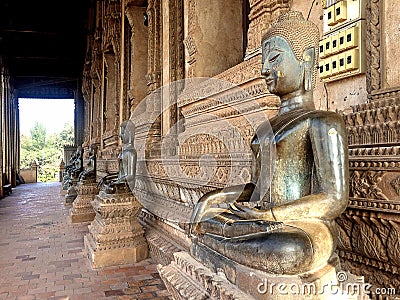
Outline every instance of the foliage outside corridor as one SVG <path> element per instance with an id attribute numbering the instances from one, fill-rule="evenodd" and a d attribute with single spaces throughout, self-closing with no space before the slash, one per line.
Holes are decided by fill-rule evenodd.
<path id="1" fill-rule="evenodd" d="M 73 126 L 68 123 L 64 124 L 63 130 L 59 133 L 51 134 L 47 134 L 46 129 L 43 125 L 36 121 L 34 125 L 30 130 L 30 135 L 21 135 L 21 158 L 20 156 L 21 169 L 30 168 L 33 162 L 36 162 L 37 166 L 37 170 L 38 181 L 42 182 L 53 181 L 57 179 L 56 175 L 59 171 L 59 167 L 63 157 L 63 147 L 67 145 L 74 145 L 74 133 Z"/>

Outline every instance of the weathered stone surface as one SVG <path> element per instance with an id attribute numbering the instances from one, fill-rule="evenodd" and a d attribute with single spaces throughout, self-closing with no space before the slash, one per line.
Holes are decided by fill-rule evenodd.
<path id="1" fill-rule="evenodd" d="M 254 298 L 240 291 L 237 287 L 226 280 L 223 275 L 219 275 L 211 271 L 193 258 L 186 252 L 178 252 L 174 254 L 174 260 L 170 265 L 166 266 L 158 265 L 159 273 L 172 297 L 176 300 L 185 299 L 212 299 L 231 300 L 235 299 L 239 300 L 249 300 Z"/>
<path id="2" fill-rule="evenodd" d="M 362 290 L 365 285 L 362 278 L 357 278 L 350 274 L 336 271 L 334 265 L 328 264 L 322 268 L 304 274 L 293 276 L 278 276 L 251 269 L 231 261 L 218 260 L 219 262 L 228 263 L 235 275 L 233 282 L 227 276 L 226 269 L 220 268 L 215 265 L 210 267 L 196 260 L 189 254 L 185 252 L 176 252 L 173 260 L 168 266 L 157 265 L 160 275 L 174 300 L 193 299 L 222 299 L 231 300 L 236 299 L 279 300 L 283 299 L 288 300 L 306 299 L 311 300 L 340 299 L 368 299 Z M 348 285 L 352 285 L 355 289 L 360 288 L 352 296 L 347 292 Z"/>
<path id="3" fill-rule="evenodd" d="M 142 260 L 148 257 L 148 247 L 144 235 L 143 228 L 137 220 L 137 216 L 141 208 L 140 204 L 135 197 L 131 193 L 115 194 L 110 194 L 100 191 L 99 195 L 96 196 L 92 204 L 96 214 L 95 218 L 89 226 L 89 232 L 84 238 L 86 253 L 91 263 L 93 268 L 100 268 L 108 266 L 120 265 L 134 263 Z"/>
<path id="4" fill-rule="evenodd" d="M 261 38 L 272 22 L 282 13 L 290 9 L 302 11 L 304 16 L 322 28 L 323 2 L 319 1 L 257 0 L 244 1 L 249 7 L 232 9 L 237 2 L 221 1 L 211 15 L 202 12 L 210 7 L 200 0 L 177 0 L 166 2 L 149 0 L 147 7 L 140 1 L 126 1 L 125 13 L 127 18 L 122 29 L 123 17 L 119 1 L 105 0 L 104 9 L 96 12 L 96 18 L 104 26 L 97 26 L 89 40 L 88 51 L 84 68 L 83 93 L 85 100 L 85 141 L 99 145 L 99 178 L 119 169 L 117 159 L 119 147 L 116 136 L 116 129 L 121 121 L 126 119 L 144 97 L 161 86 L 174 80 L 193 77 L 197 74 L 208 75 L 218 74 L 214 77 L 231 82 L 243 88 L 258 102 L 268 118 L 276 114 L 276 98 L 269 94 L 260 73 L 261 56 L 260 46 Z M 180 226 L 200 197 L 212 189 L 224 186 L 229 177 L 241 181 L 248 180 L 251 158 L 247 145 L 254 133 L 231 108 L 216 105 L 209 99 L 196 99 L 180 103 L 166 114 L 162 113 L 170 99 L 154 96 L 149 99 L 137 118 L 137 150 L 144 155 L 139 156 L 136 194 L 147 209 L 161 220 L 147 226 L 151 253 L 162 260 L 163 250 L 168 249 L 165 261 L 171 260 L 174 242 L 183 240 L 186 226 Z M 378 286 L 398 286 L 399 262 L 395 245 L 399 235 L 399 204 L 398 143 L 398 104 L 384 104 L 388 109 L 355 108 L 348 125 L 350 150 L 351 196 L 347 212 L 339 220 L 341 240 L 339 246 L 343 265 L 350 270 L 365 274 Z M 357 103 L 386 101 L 398 97 L 398 66 L 396 62 L 396 9 L 388 10 L 399 5 L 393 0 L 363 0 L 366 7 L 367 38 L 367 74 L 326 84 L 318 81 L 314 99 L 317 110 L 347 109 Z M 160 159 L 160 142 L 165 142 L 163 135 L 178 118 L 185 124 L 184 131 L 177 131 L 179 162 L 184 173 L 178 174 L 173 172 L 176 162 Z M 215 172 L 206 185 L 199 184 L 202 171 L 211 169 L 210 164 L 201 169 L 198 165 L 200 156 L 212 154 L 218 164 Z M 254 110 L 249 100 L 238 99 L 228 91 L 220 95 L 210 95 L 229 105 L 239 102 L 249 117 Z M 226 121 L 243 130 L 243 144 L 235 142 L 221 124 Z M 204 22 L 208 17 L 221 11 L 220 7 L 226 8 L 216 22 Z M 218 133 L 218 139 L 211 139 L 201 133 L 210 128 Z M 248 27 L 239 25 L 241 16 L 248 17 Z M 245 50 L 243 62 L 240 52 L 242 37 Z M 232 146 L 236 151 L 226 151 L 226 147 L 221 147 L 221 140 L 225 146 Z M 241 167 L 238 172 L 229 173 L 233 165 Z M 224 52 L 233 55 L 224 61 Z M 206 112 L 211 112 L 216 118 L 210 119 Z M 128 38 L 122 42 L 121 33 Z M 146 22 L 141 21 L 145 11 Z M 374 121 L 375 117 L 387 121 Z M 206 46 L 204 41 L 214 41 Z"/>
<path id="5" fill-rule="evenodd" d="M 139 216 L 140 221 L 145 228 L 145 236 L 148 244 L 151 257 L 155 262 L 163 265 L 167 265 L 174 260 L 173 256 L 174 252 L 189 251 L 190 240 L 185 233 L 182 232 L 181 228 L 167 225 L 162 219 L 157 217 L 145 209 L 144 208 Z"/>
<path id="6" fill-rule="evenodd" d="M 400 93 L 396 91 L 379 93 L 373 97 L 371 102 L 353 106 L 352 111 L 343 115 L 347 128 L 349 140 L 350 197 L 348 209 L 336 220 L 340 234 L 338 251 L 343 267 L 355 274 L 362 275 L 375 287 L 385 287 L 393 292 L 400 284 L 399 276 L 400 272 L 400 251 L 396 245 L 400 236 L 400 175 L 399 171 L 400 163 L 399 155 L 400 151 L 399 119 L 400 115 Z"/>
<path id="7" fill-rule="evenodd" d="M 80 181 L 77 185 L 77 197 L 73 203 L 73 206 L 70 211 L 71 223 L 78 223 L 82 222 L 93 221 L 95 214 L 93 207 L 91 202 L 93 201 L 98 192 L 97 184 L 95 183 L 86 184 Z"/>

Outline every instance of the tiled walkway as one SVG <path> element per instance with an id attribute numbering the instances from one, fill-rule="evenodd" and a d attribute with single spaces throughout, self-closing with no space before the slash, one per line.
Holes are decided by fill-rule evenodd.
<path id="1" fill-rule="evenodd" d="M 84 255 L 84 249 L 83 236 L 88 232 L 87 223 L 79 224 L 71 224 L 69 217 L 69 208 L 64 206 L 64 197 L 60 195 L 60 183 L 22 184 L 13 189 L 13 194 L 0 200 L 0 299 L 122 299 L 169 299 L 168 293 L 158 275 L 155 264 L 149 259 L 133 265 L 107 268 L 100 270 L 92 270 L 88 261 Z"/>

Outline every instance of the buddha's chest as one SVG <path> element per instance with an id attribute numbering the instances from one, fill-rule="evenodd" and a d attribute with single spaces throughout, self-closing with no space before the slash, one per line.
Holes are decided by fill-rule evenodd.
<path id="1" fill-rule="evenodd" d="M 309 130 L 310 124 L 308 119 L 304 119 L 297 122 L 281 124 L 271 123 L 275 138 L 275 148 L 274 159 L 271 160 L 273 166 L 271 166 L 270 187 L 268 194 L 263 200 L 265 206 L 275 206 L 294 201 L 302 197 L 311 193 L 312 187 L 312 180 L 313 164 L 314 160 L 312 147 Z M 262 166 L 268 162 L 264 161 L 260 161 L 258 165 Z M 257 157 L 263 158 L 263 154 Z M 264 173 L 259 175 L 266 177 Z"/>

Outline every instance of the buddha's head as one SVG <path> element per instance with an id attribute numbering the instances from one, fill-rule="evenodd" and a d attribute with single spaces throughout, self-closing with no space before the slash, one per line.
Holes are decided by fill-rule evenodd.
<path id="1" fill-rule="evenodd" d="M 133 144 L 134 140 L 135 131 L 135 127 L 134 123 L 130 120 L 129 120 L 122 122 L 120 126 L 120 137 L 122 140 L 123 144 Z"/>
<path id="2" fill-rule="evenodd" d="M 124 136 L 126 128 L 127 122 L 128 121 L 125 121 L 121 123 L 120 126 L 119 137 L 123 140 L 124 140 Z"/>
<path id="3" fill-rule="evenodd" d="M 319 39 L 319 32 L 317 26 L 312 22 L 305 20 L 301 12 L 293 11 L 289 11 L 279 17 L 277 21 L 273 23 L 262 39 L 262 74 L 265 76 L 267 85 L 270 92 L 281 97 L 290 94 L 300 94 L 311 91 L 313 89 L 317 72 L 316 68 Z"/>

